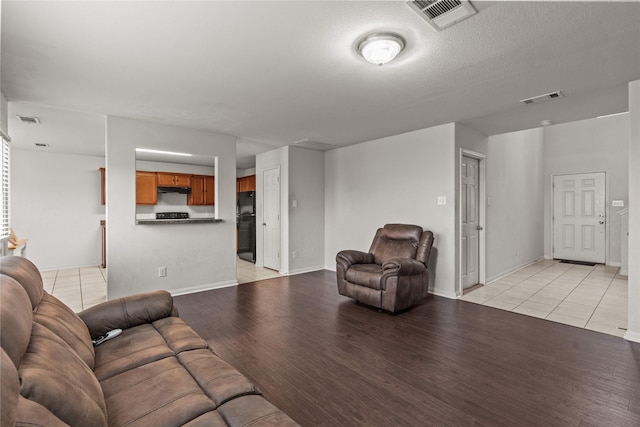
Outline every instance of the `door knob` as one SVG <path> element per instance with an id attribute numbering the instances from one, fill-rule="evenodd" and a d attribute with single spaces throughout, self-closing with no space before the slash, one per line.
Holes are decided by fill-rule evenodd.
<path id="1" fill-rule="evenodd" d="M 483 230 L 483 227 L 481 226 L 478 226 L 477 225 L 476 230 L 480 231 Z"/>
<path id="2" fill-rule="evenodd" d="M 599 224 L 604 224 L 604 221 L 600 220 L 602 221 L 599 221 Z"/>
<path id="3" fill-rule="evenodd" d="M 262 225 L 264 226 L 268 225 L 267 224 L 263 222 Z"/>

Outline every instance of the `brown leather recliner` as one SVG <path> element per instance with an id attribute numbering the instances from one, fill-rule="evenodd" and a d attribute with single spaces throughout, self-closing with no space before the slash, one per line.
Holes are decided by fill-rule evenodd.
<path id="1" fill-rule="evenodd" d="M 378 229 L 368 253 L 355 250 L 343 250 L 336 255 L 338 290 L 340 294 L 354 299 L 368 305 L 392 312 L 403 310 L 419 302 L 427 296 L 429 282 L 428 261 L 434 238 L 433 233 L 415 225 L 395 224 L 388 224 Z"/>

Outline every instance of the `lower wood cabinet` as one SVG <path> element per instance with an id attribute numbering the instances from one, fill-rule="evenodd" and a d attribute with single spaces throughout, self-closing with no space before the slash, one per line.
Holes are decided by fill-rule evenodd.
<path id="1" fill-rule="evenodd" d="M 156 172 L 136 171 L 136 204 L 145 205 L 153 205 L 157 204 L 158 193 L 157 186 L 157 176 Z"/>

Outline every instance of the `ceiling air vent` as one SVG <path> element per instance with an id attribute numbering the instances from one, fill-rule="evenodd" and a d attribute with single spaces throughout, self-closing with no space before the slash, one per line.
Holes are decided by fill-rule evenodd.
<path id="1" fill-rule="evenodd" d="M 335 144 L 317 141 L 310 140 L 306 138 L 294 142 L 293 145 L 308 148 L 321 151 L 326 151 L 331 149 L 335 147 Z"/>
<path id="2" fill-rule="evenodd" d="M 35 146 L 38 147 L 46 148 L 50 146 L 49 145 L 48 143 L 34 143 Z"/>
<path id="3" fill-rule="evenodd" d="M 440 31 L 461 21 L 477 13 L 475 9 L 469 1 L 459 0 L 419 0 L 417 1 L 407 1 L 406 4 L 420 16 L 436 31 Z"/>
<path id="4" fill-rule="evenodd" d="M 37 117 L 33 117 L 17 115 L 16 117 L 23 123 L 30 124 L 40 124 L 40 119 Z"/>
<path id="5" fill-rule="evenodd" d="M 555 92 L 549 93 L 532 97 L 526 99 L 520 100 L 520 102 L 528 105 L 531 104 L 544 102 L 552 100 L 558 98 L 563 97 L 564 95 L 561 91 L 557 91 Z"/>

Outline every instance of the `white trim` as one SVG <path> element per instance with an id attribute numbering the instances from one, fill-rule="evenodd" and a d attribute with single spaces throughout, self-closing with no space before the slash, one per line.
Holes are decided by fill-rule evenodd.
<path id="1" fill-rule="evenodd" d="M 231 280 L 233 281 L 228 281 L 211 284 L 206 284 L 170 290 L 171 296 L 176 296 L 190 294 L 209 290 L 218 289 L 229 287 L 238 286 L 237 280 Z"/>
<path id="2" fill-rule="evenodd" d="M 436 296 L 443 297 L 449 299 L 457 299 L 461 298 L 462 295 L 459 296 L 454 294 L 449 294 L 440 292 L 430 291 L 429 293 Z"/>
<path id="3" fill-rule="evenodd" d="M 627 331 L 623 337 L 625 339 L 629 341 L 640 343 L 640 333 L 633 332 L 629 331 Z"/>
<path id="4" fill-rule="evenodd" d="M 478 263 L 479 274 L 478 279 L 480 284 L 487 284 L 486 271 L 486 161 L 487 155 L 466 149 L 460 148 L 458 163 L 458 187 L 456 190 L 458 194 L 458 218 L 457 222 L 458 238 L 456 244 L 456 249 L 458 261 L 456 266 L 458 274 L 458 278 L 455 291 L 456 298 L 460 298 L 463 294 L 462 261 L 462 204 L 460 187 L 462 182 L 462 161 L 465 156 L 478 160 L 479 187 L 478 202 L 479 213 L 478 224 L 483 229 L 479 232 Z"/>
<path id="5" fill-rule="evenodd" d="M 326 268 L 323 266 L 312 266 L 314 267 L 310 267 L 299 269 L 293 270 L 289 272 L 289 275 L 296 275 L 323 270 Z"/>
<path id="6" fill-rule="evenodd" d="M 487 284 L 490 284 L 515 272 L 529 266 L 534 264 L 544 259 L 549 259 L 544 257 L 539 257 L 534 259 L 526 261 L 511 269 L 504 272 L 498 274 L 488 279 Z"/>

